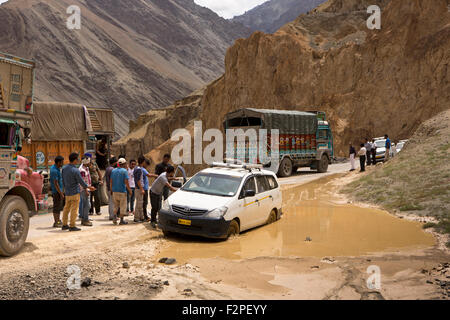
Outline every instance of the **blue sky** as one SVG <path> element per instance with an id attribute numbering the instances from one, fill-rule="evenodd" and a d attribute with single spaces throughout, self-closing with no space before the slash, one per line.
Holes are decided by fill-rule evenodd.
<path id="1" fill-rule="evenodd" d="M 233 16 L 242 14 L 247 11 L 267 1 L 268 0 L 193 0 L 198 4 L 202 6 L 207 7 L 214 11 L 219 15 L 225 18 L 232 18 Z M 8 0 L 0 0 L 0 4 L 5 2 Z"/>

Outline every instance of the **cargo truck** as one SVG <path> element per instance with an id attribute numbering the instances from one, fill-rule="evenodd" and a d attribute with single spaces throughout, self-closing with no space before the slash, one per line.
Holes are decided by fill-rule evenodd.
<path id="1" fill-rule="evenodd" d="M 279 155 L 278 164 L 275 171 L 279 177 L 289 177 L 301 167 L 308 167 L 319 172 L 326 172 L 334 156 L 333 135 L 325 113 L 320 111 L 312 111 L 308 112 L 284 110 L 245 108 L 227 114 L 223 125 L 225 129 L 241 129 L 245 132 L 250 129 L 255 129 L 258 133 L 260 129 L 267 129 L 267 134 L 266 155 L 265 159 L 271 159 L 271 145 L 278 145 Z M 245 149 L 245 159 L 240 159 L 248 163 L 252 151 L 247 141 Z M 270 134 L 273 129 L 277 129 L 279 133 L 279 137 L 278 141 L 274 141 Z M 266 167 L 271 167 L 271 163 L 266 162 L 258 156 L 256 161 Z M 233 141 L 234 154 L 242 154 L 237 143 Z"/>
<path id="2" fill-rule="evenodd" d="M 28 160 L 20 155 L 23 145 L 31 133 L 33 113 L 33 89 L 35 62 L 0 52 L 0 255 L 7 256 L 12 256 L 21 250 L 27 238 L 29 226 L 29 218 L 40 211 L 45 212 L 48 208 L 47 198 L 43 191 L 44 178 L 42 174 L 33 171 Z"/>

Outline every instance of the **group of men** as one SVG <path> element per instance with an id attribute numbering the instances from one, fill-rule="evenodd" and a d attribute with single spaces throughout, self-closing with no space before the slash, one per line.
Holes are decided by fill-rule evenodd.
<path id="1" fill-rule="evenodd" d="M 376 165 L 377 161 L 376 162 L 377 146 L 374 139 L 371 141 L 366 138 L 365 143 L 361 143 L 358 153 L 351 142 L 349 148 L 349 153 L 350 157 L 351 167 L 350 171 L 355 171 L 356 169 L 355 164 L 355 160 L 356 156 L 359 156 L 360 164 L 360 172 L 364 172 L 367 163 L 367 166 Z M 385 144 L 385 156 L 384 160 L 385 162 L 389 160 L 390 154 L 391 144 L 391 140 L 387 134 L 384 136 L 386 141 Z"/>
<path id="2" fill-rule="evenodd" d="M 157 214 L 161 208 L 162 200 L 168 198 L 169 190 L 176 191 L 176 188 L 172 187 L 170 183 L 174 176 L 175 170 L 170 164 L 170 155 L 166 154 L 161 163 L 156 166 L 155 174 L 149 173 L 150 161 L 143 156 L 139 157 L 137 162 L 133 159 L 128 163 L 124 156 L 112 157 L 103 177 L 91 154 L 85 154 L 81 160 L 81 166 L 78 153 L 72 153 L 69 157 L 69 164 L 63 166 L 64 158 L 60 156 L 55 158 L 55 162 L 50 171 L 50 181 L 53 199 L 54 227 L 60 227 L 64 230 L 75 231 L 82 230 L 76 226 L 77 212 L 83 226 L 93 226 L 89 215 L 94 215 L 94 208 L 97 215 L 101 215 L 101 208 L 100 197 L 98 193 L 99 187 L 105 183 L 108 191 L 109 199 L 109 218 L 114 224 L 125 225 L 129 223 L 124 218 L 129 215 L 134 215 L 134 222 L 139 223 L 147 221 L 151 223 L 152 227 L 156 228 Z M 148 202 L 149 196 L 152 208 L 150 218 L 147 213 Z M 156 178 L 150 187 L 149 178 Z M 63 210 L 63 216 L 61 222 L 60 215 Z"/>

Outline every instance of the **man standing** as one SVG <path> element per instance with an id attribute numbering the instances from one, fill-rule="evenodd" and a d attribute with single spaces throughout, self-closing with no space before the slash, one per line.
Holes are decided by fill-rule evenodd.
<path id="1" fill-rule="evenodd" d="M 164 186 L 173 191 L 178 190 L 170 185 L 169 181 L 174 175 L 175 170 L 173 166 L 168 166 L 165 172 L 159 175 L 157 179 L 153 183 L 150 189 L 150 199 L 152 208 L 151 211 L 151 226 L 156 229 L 157 215 L 161 208 Z"/>
<path id="2" fill-rule="evenodd" d="M 105 181 L 108 193 L 109 203 L 108 208 L 109 216 L 109 220 L 112 221 L 114 220 L 114 204 L 110 183 L 111 174 L 114 169 L 117 165 L 117 159 L 113 156 L 109 161 L 109 165 L 105 172 Z"/>
<path id="3" fill-rule="evenodd" d="M 52 194 L 53 202 L 53 211 L 54 221 L 53 228 L 62 227 L 62 223 L 60 219 L 60 213 L 64 207 L 64 202 L 63 183 L 61 171 L 64 162 L 64 158 L 61 156 L 57 156 L 55 159 L 55 164 L 51 167 L 50 174 L 50 182 Z"/>
<path id="4" fill-rule="evenodd" d="M 372 145 L 368 138 L 366 138 L 364 146 L 366 149 L 366 156 L 367 166 L 370 166 L 371 164 L 371 155 Z"/>
<path id="5" fill-rule="evenodd" d="M 377 146 L 375 142 L 375 139 L 373 139 L 372 142 L 372 147 L 371 151 L 372 159 L 372 164 L 375 165 L 376 165 L 376 154 Z"/>
<path id="6" fill-rule="evenodd" d="M 128 173 L 126 169 L 127 163 L 124 158 L 120 158 L 118 162 L 118 167 L 112 171 L 111 176 L 111 180 L 110 184 L 114 202 L 114 218 L 113 223 L 117 225 L 117 216 L 120 208 L 120 225 L 125 225 L 129 223 L 124 220 L 124 217 L 126 212 L 127 198 L 127 191 L 131 193 L 128 180 Z"/>
<path id="7" fill-rule="evenodd" d="M 100 169 L 105 170 L 107 165 L 107 158 L 108 150 L 107 143 L 107 139 L 108 138 L 104 137 L 97 143 L 96 148 L 96 159 Z"/>
<path id="8" fill-rule="evenodd" d="M 135 213 L 134 222 L 142 222 L 148 218 L 146 214 L 146 209 L 144 212 L 144 202 L 143 202 L 145 194 L 144 185 L 143 172 L 142 168 L 144 164 L 145 160 L 145 156 L 140 156 L 138 159 L 138 165 L 134 168 L 133 175 L 134 180 L 135 184 L 135 194 L 136 200 Z"/>
<path id="9" fill-rule="evenodd" d="M 81 176 L 80 172 L 76 167 L 79 161 L 77 153 L 71 153 L 69 157 L 70 164 L 66 165 L 62 170 L 63 185 L 65 193 L 65 206 L 63 212 L 62 230 L 78 231 L 82 230 L 75 226 L 78 208 L 79 208 L 80 198 L 80 185 L 84 188 L 93 190 L 84 181 Z M 70 212 L 70 224 L 68 224 L 69 216 Z"/>
<path id="10" fill-rule="evenodd" d="M 349 151 L 350 161 L 351 167 L 350 172 L 355 171 L 355 161 L 356 151 L 351 142 L 349 146 Z"/>
<path id="11" fill-rule="evenodd" d="M 129 179 L 129 185 L 131 190 L 131 194 L 127 194 L 127 212 L 130 214 L 134 215 L 135 205 L 135 187 L 134 174 L 134 170 L 136 166 L 136 160 L 131 160 L 129 164 L 129 166 L 127 170 Z"/>
<path id="12" fill-rule="evenodd" d="M 90 222 L 89 217 L 89 211 L 91 207 L 90 200 L 90 190 L 92 189 L 86 188 L 82 188 L 81 195 L 80 217 L 82 222 L 80 223 L 84 226 L 92 226 L 92 222 Z M 89 157 L 84 157 L 82 160 L 82 164 L 79 168 L 80 173 L 83 180 L 89 188 L 91 186 L 91 178 L 90 174 L 91 160 Z"/>
<path id="13" fill-rule="evenodd" d="M 391 141 L 387 134 L 385 136 L 386 141 L 385 144 L 386 151 L 385 154 L 385 162 L 389 160 L 390 154 L 391 145 Z"/>
<path id="14" fill-rule="evenodd" d="M 367 154 L 366 149 L 364 146 L 364 144 L 361 144 L 360 147 L 361 147 L 358 153 L 358 154 L 360 161 L 360 172 L 364 172 L 365 170 L 366 152 Z"/>
<path id="15" fill-rule="evenodd" d="M 164 172 L 166 171 L 166 170 L 170 165 L 169 163 L 171 158 L 170 154 L 165 154 L 163 157 L 163 161 L 157 165 L 156 165 L 155 169 L 155 173 L 158 177 L 159 176 Z M 163 193 L 163 197 L 165 201 L 168 197 L 169 193 L 169 188 L 165 187 Z"/>
<path id="16" fill-rule="evenodd" d="M 101 215 L 101 206 L 99 194 L 100 191 L 99 188 L 103 183 L 102 181 L 103 179 L 102 175 L 97 164 L 95 160 L 92 159 L 92 154 L 86 152 L 85 157 L 86 157 L 90 158 L 91 162 L 91 163 L 89 167 L 89 171 L 92 185 L 96 190 L 90 193 L 90 207 L 89 214 L 93 216 L 94 210 L 94 206 L 95 208 L 95 212 L 97 215 Z"/>
<path id="17" fill-rule="evenodd" d="M 149 201 L 149 191 L 150 187 L 149 182 L 149 178 L 158 178 L 159 176 L 160 175 L 148 173 L 150 172 L 149 171 L 151 163 L 149 159 L 145 159 L 142 170 L 143 171 L 144 189 L 145 193 L 144 194 L 143 204 L 144 212 L 144 216 L 146 221 L 150 221 L 150 220 L 148 216 L 147 209 Z M 168 195 L 168 191 L 169 189 L 167 187 L 167 197 Z"/>

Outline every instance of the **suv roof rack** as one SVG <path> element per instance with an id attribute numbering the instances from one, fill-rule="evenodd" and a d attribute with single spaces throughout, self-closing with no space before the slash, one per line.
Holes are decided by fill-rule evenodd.
<path id="1" fill-rule="evenodd" d="M 227 168 L 244 169 L 250 171 L 254 170 L 258 170 L 261 171 L 263 167 L 262 165 L 258 164 L 251 164 L 245 163 L 240 160 L 236 159 L 225 159 L 224 162 L 213 162 L 211 166 L 212 167 L 220 167 Z"/>

